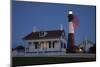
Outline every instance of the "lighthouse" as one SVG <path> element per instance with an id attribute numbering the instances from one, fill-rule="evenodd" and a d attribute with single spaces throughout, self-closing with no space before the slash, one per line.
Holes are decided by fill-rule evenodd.
<path id="1" fill-rule="evenodd" d="M 71 10 L 69 10 L 68 15 L 69 28 L 68 37 L 68 43 L 67 44 L 68 52 L 74 52 L 74 24 L 73 19 L 74 21 L 73 11 Z"/>

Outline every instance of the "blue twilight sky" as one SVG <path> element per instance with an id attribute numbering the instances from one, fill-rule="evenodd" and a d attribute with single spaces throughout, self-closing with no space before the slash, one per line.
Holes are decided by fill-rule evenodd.
<path id="1" fill-rule="evenodd" d="M 13 1 L 12 6 L 12 43 L 13 47 L 16 47 L 18 45 L 23 45 L 23 43 L 22 38 L 26 35 L 32 32 L 33 31 L 33 27 L 36 26 L 36 28 L 38 31 L 41 30 L 53 30 L 60 29 L 60 24 L 62 24 L 66 33 L 66 36 L 68 36 L 68 17 L 67 19 L 68 10 L 73 10 L 74 14 L 77 15 L 77 16 L 79 20 L 79 27 L 75 32 L 75 43 L 76 45 L 86 39 L 87 39 L 95 43 L 95 38 L 96 32 L 95 27 L 96 29 L 95 25 L 96 21 L 96 7 L 94 6 L 79 5 L 65 4 L 45 3 L 31 2 L 27 2 Z"/>

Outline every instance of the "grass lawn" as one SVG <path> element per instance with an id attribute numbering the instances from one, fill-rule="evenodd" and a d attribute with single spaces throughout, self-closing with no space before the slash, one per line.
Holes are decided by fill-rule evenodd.
<path id="1" fill-rule="evenodd" d="M 12 66 L 22 66 L 33 65 L 37 65 L 50 64 L 64 63 L 68 63 L 81 62 L 85 62 L 96 61 L 96 58 L 74 58 L 60 57 L 13 57 L 12 60 Z"/>

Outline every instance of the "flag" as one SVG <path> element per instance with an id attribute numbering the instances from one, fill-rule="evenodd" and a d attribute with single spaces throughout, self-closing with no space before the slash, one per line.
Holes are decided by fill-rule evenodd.
<path id="1" fill-rule="evenodd" d="M 75 31 L 79 26 L 79 20 L 77 16 L 75 14 L 73 17 L 73 22 L 72 20 L 74 29 Z"/>

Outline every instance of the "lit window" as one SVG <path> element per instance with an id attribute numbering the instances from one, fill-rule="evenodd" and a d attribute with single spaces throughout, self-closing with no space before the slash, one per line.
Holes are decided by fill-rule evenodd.
<path id="1" fill-rule="evenodd" d="M 82 50 L 80 47 L 79 51 L 81 52 Z"/>

